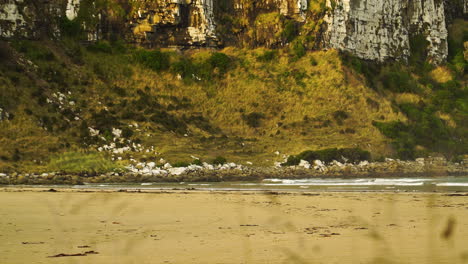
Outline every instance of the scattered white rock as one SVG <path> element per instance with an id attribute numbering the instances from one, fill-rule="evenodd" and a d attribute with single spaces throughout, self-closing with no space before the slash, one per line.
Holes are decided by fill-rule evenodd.
<path id="1" fill-rule="evenodd" d="M 91 127 L 88 127 L 88 128 L 90 135 L 94 137 L 94 136 L 98 136 L 100 132 L 100 131 Z"/>
<path id="2" fill-rule="evenodd" d="M 214 166 L 205 162 L 203 162 L 203 167 L 208 170 L 214 170 L 215 169 Z"/>
<path id="3" fill-rule="evenodd" d="M 184 167 L 178 167 L 176 168 L 168 168 L 168 172 L 172 175 L 179 175 L 183 173 L 188 169 Z"/>
<path id="4" fill-rule="evenodd" d="M 366 159 L 365 161 L 361 161 L 358 165 L 358 166 L 363 167 L 369 165 L 369 163 Z"/>
<path id="5" fill-rule="evenodd" d="M 324 163 L 323 162 L 319 160 L 315 160 L 314 163 L 315 167 L 314 165 L 314 169 L 321 171 L 321 172 L 326 171 L 327 168 L 326 167 Z"/>
<path id="6" fill-rule="evenodd" d="M 194 164 L 190 165 L 186 168 L 191 171 L 196 171 L 204 169 L 202 168 L 204 167 L 197 165 L 192 165 Z"/>
<path id="7" fill-rule="evenodd" d="M 121 129 L 113 128 L 112 129 L 112 134 L 113 134 L 115 138 L 120 138 L 122 134 L 122 130 Z"/>
<path id="8" fill-rule="evenodd" d="M 311 165 L 308 161 L 304 160 L 300 160 L 300 162 L 298 166 L 301 167 L 305 168 L 306 169 L 310 169 L 311 167 Z"/>
<path id="9" fill-rule="evenodd" d="M 344 165 L 341 163 L 335 160 L 334 159 L 331 163 L 331 164 L 339 167 L 343 167 Z"/>

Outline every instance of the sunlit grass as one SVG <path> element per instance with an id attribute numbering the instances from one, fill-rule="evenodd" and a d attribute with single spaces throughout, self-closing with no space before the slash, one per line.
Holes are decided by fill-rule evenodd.
<path id="1" fill-rule="evenodd" d="M 67 152 L 52 157 L 47 167 L 52 171 L 58 171 L 66 173 L 74 174 L 81 173 L 103 173 L 117 170 L 122 168 L 122 166 L 112 161 L 105 157 L 101 154 L 96 152 L 91 152 L 87 153 L 83 152 Z"/>

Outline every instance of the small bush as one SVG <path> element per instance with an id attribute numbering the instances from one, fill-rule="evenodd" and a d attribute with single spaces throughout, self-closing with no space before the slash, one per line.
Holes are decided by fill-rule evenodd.
<path id="1" fill-rule="evenodd" d="M 407 70 L 399 68 L 395 66 L 396 67 L 391 67 L 383 70 L 380 80 L 384 88 L 397 93 L 403 93 L 407 92 L 412 93 L 418 93 L 420 89 L 418 84 L 416 80 L 414 80 L 410 73 Z"/>
<path id="2" fill-rule="evenodd" d="M 370 98 L 366 98 L 366 102 L 368 105 L 369 106 L 373 109 L 375 110 L 379 110 L 380 109 L 380 105 L 379 102 L 376 101 Z"/>
<path id="3" fill-rule="evenodd" d="M 263 54 L 259 55 L 257 58 L 258 61 L 263 62 L 269 62 L 276 58 L 278 53 L 278 51 L 276 50 L 266 50 L 268 51 L 264 51 Z"/>
<path id="4" fill-rule="evenodd" d="M 103 173 L 113 171 L 121 167 L 107 159 L 99 153 L 94 153 L 68 152 L 56 156 L 51 159 L 48 165 L 48 169 L 54 171 L 58 171 L 66 173 L 74 174 L 83 173 Z"/>
<path id="5" fill-rule="evenodd" d="M 191 164 L 201 166 L 203 166 L 203 164 L 202 160 L 198 159 L 194 159 L 191 163 Z"/>
<path id="6" fill-rule="evenodd" d="M 77 20 L 69 20 L 68 18 L 64 17 L 59 22 L 60 31 L 62 35 L 70 38 L 80 38 L 83 34 L 83 32 L 79 21 Z"/>
<path id="7" fill-rule="evenodd" d="M 319 160 L 323 162 L 332 162 L 333 160 L 340 161 L 344 162 L 345 161 L 353 163 L 361 161 L 368 160 L 371 158 L 370 152 L 357 148 L 342 148 L 340 149 L 334 148 L 315 151 L 305 151 L 297 155 L 293 155 L 288 158 L 286 162 L 281 165 L 285 166 L 289 166 L 298 165 L 300 162 L 300 160 L 305 160 L 312 163 L 316 160 Z"/>
<path id="8" fill-rule="evenodd" d="M 196 68 L 190 60 L 185 58 L 182 58 L 182 59 L 172 64 L 171 68 L 173 72 L 174 72 L 181 75 L 183 79 L 192 78 L 192 75 L 195 74 L 196 70 Z"/>
<path id="9" fill-rule="evenodd" d="M 294 59 L 298 59 L 304 57 L 302 56 L 306 55 L 306 49 L 304 45 L 301 40 L 297 40 L 292 43 L 291 44 L 290 48 L 290 52 Z"/>
<path id="10" fill-rule="evenodd" d="M 338 110 L 333 113 L 333 117 L 337 123 L 338 125 L 342 125 L 344 120 L 348 119 L 349 117 L 348 113 L 342 110 Z"/>
<path id="11" fill-rule="evenodd" d="M 186 122 L 194 125 L 198 128 L 211 133 L 216 133 L 220 132 L 220 129 L 216 127 L 213 127 L 209 120 L 204 117 L 205 116 L 199 115 L 192 115 L 185 119 Z"/>
<path id="12" fill-rule="evenodd" d="M 186 162 L 180 161 L 179 162 L 175 162 L 175 163 L 171 165 L 174 167 L 188 167 L 190 164 Z"/>
<path id="13" fill-rule="evenodd" d="M 56 60 L 54 53 L 53 53 L 46 47 L 40 45 L 36 42 L 27 40 L 21 40 L 19 41 L 14 41 L 12 44 L 15 49 L 20 52 L 25 54 L 26 56 L 32 60 L 43 61 L 52 61 Z"/>
<path id="14" fill-rule="evenodd" d="M 281 33 L 281 37 L 283 41 L 283 42 L 287 43 L 292 41 L 298 34 L 297 26 L 296 25 L 293 20 L 286 20 L 284 24 L 284 27 L 282 32 Z"/>
<path id="15" fill-rule="evenodd" d="M 103 53 L 112 54 L 113 52 L 113 51 L 112 47 L 108 41 L 99 41 L 97 42 L 92 44 L 87 47 L 88 50 L 94 52 L 99 52 Z"/>
<path id="16" fill-rule="evenodd" d="M 147 51 L 149 50 L 137 50 L 139 51 L 135 52 L 134 57 L 137 61 L 146 67 L 155 71 L 160 71 L 169 69 L 170 65 L 170 58 L 169 54 L 162 52 L 159 50 Z"/>
<path id="17" fill-rule="evenodd" d="M 177 133 L 181 134 L 185 133 L 187 129 L 187 125 L 174 116 L 164 111 L 159 111 L 159 110 L 154 112 L 154 113 L 150 118 L 151 121 L 155 123 L 159 124 L 169 131 L 173 131 Z"/>
<path id="18" fill-rule="evenodd" d="M 246 122 L 248 126 L 254 128 L 258 128 L 261 124 L 261 120 L 265 118 L 264 114 L 256 112 L 252 112 L 252 113 L 243 116 L 244 121 Z"/>
<path id="19" fill-rule="evenodd" d="M 230 68 L 231 64 L 232 61 L 230 57 L 223 53 L 217 52 L 216 52 L 212 54 L 208 60 L 208 62 L 212 69 L 216 69 L 215 68 L 219 69 L 220 74 L 221 73 L 224 73 Z"/>
<path id="20" fill-rule="evenodd" d="M 217 165 L 221 165 L 226 163 L 227 161 L 227 159 L 221 156 L 219 156 L 215 158 L 212 162 L 212 164 Z"/>
<path id="21" fill-rule="evenodd" d="M 120 127 L 122 125 L 121 124 L 117 117 L 107 111 L 103 110 L 99 111 L 101 112 L 96 113 L 92 113 L 91 119 L 92 121 L 92 125 L 103 132 L 105 130 L 112 131 L 112 128 Z"/>
<path id="22" fill-rule="evenodd" d="M 313 57 L 311 57 L 310 60 L 311 65 L 313 66 L 317 66 L 318 64 L 317 60 Z"/>
<path id="23" fill-rule="evenodd" d="M 122 130 L 122 137 L 127 138 L 128 138 L 132 137 L 134 133 L 133 130 L 127 127 L 124 127 Z"/>
<path id="24" fill-rule="evenodd" d="M 121 97 L 123 97 L 127 95 L 126 91 L 127 90 L 119 86 L 115 85 L 110 89 L 114 92 L 114 93 Z"/>

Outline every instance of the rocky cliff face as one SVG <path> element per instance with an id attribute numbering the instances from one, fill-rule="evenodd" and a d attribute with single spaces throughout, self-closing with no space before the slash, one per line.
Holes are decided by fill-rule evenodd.
<path id="1" fill-rule="evenodd" d="M 218 41 L 215 32 L 215 27 L 213 7 L 213 0 L 195 0 L 191 1 L 177 0 L 161 0 L 159 1 L 141 1 L 132 7 L 128 23 L 129 29 L 126 35 L 129 40 L 149 46 L 158 45 L 173 45 L 186 46 L 201 45 L 216 46 Z"/>
<path id="2" fill-rule="evenodd" d="M 410 54 L 411 39 L 420 36 L 427 40 L 428 46 L 427 52 L 430 59 L 438 64 L 447 58 L 447 14 L 449 10 L 460 13 L 466 11 L 467 1 L 457 3 L 440 0 L 325 0 L 310 1 L 321 8 L 321 12 L 311 11 L 308 0 L 262 0 L 258 1 L 244 0 L 162 0 L 146 1 L 142 0 L 130 1 L 72 0 L 0 0 L 0 37 L 7 38 L 17 37 L 36 38 L 45 34 L 54 37 L 60 36 L 60 20 L 65 17 L 72 21 L 77 21 L 87 33 L 87 40 L 94 40 L 116 34 L 130 42 L 148 47 L 161 46 L 218 46 L 222 45 L 278 47 L 286 44 L 291 40 L 286 31 L 288 30 L 297 34 L 314 34 L 314 39 L 320 42 L 322 47 L 348 51 L 363 59 L 382 61 L 389 59 L 406 60 Z M 302 28 L 316 22 L 321 30 L 309 31 L 301 31 Z"/>
<path id="3" fill-rule="evenodd" d="M 336 2 L 332 8 L 331 0 L 327 3 L 333 10 L 325 17 L 328 25 L 324 40 L 326 46 L 348 51 L 364 59 L 383 61 L 390 58 L 405 59 L 409 56 L 411 38 L 421 34 L 429 42 L 428 55 L 432 61 L 438 63 L 444 61 L 447 55 L 447 29 L 445 21 L 445 9 L 444 2 L 440 0 L 343 0 Z"/>
<path id="4" fill-rule="evenodd" d="M 20 37 L 35 38 L 42 34 L 46 31 L 51 34 L 57 36 L 60 34 L 56 20 L 63 15 L 63 11 L 66 7 L 63 2 L 58 1 L 36 0 L 37 1 L 27 0 L 0 0 L 0 37 L 7 38 Z"/>

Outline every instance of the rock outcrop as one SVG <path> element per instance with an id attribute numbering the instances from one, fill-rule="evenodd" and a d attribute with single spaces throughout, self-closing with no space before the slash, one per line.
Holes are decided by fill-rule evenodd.
<path id="1" fill-rule="evenodd" d="M 291 39 L 287 37 L 289 30 L 298 34 L 314 34 L 315 41 L 319 41 L 322 47 L 347 51 L 363 59 L 382 61 L 390 59 L 405 60 L 410 56 L 412 40 L 416 38 L 427 40 L 427 57 L 434 63 L 443 62 L 447 56 L 447 23 L 454 17 L 466 14 L 468 1 L 424 0 L 325 0 L 327 5 L 317 5 L 324 10 L 312 11 L 307 0 L 232 0 L 228 1 L 212 0 L 135 0 L 131 1 L 65 0 L 0 0 L 0 38 L 36 38 L 46 35 L 50 37 L 59 37 L 63 18 L 78 23 L 87 34 L 87 40 L 92 41 L 117 35 L 129 42 L 147 47 L 164 46 L 218 46 L 223 45 L 279 47 L 287 44 Z M 318 31 L 300 31 L 301 27 L 310 24 L 315 21 L 323 29 Z"/>
<path id="2" fill-rule="evenodd" d="M 197 46 L 216 46 L 218 41 L 215 32 L 215 26 L 213 6 L 213 0 L 195 0 L 191 1 L 177 0 L 162 0 L 158 1 L 143 1 L 132 8 L 131 18 L 128 22 L 130 30 L 127 34 L 127 38 L 137 43 L 141 43 L 147 46 L 162 45 Z"/>
<path id="3" fill-rule="evenodd" d="M 410 55 L 411 39 L 422 35 L 428 42 L 428 56 L 434 63 L 439 63 L 445 60 L 448 52 L 447 43 L 448 34 L 445 19 L 445 9 L 444 2 L 440 0 L 342 0 L 333 2 L 328 0 L 328 6 L 333 10 L 326 16 L 327 26 L 324 41 L 327 47 L 348 51 L 363 59 L 383 61 L 391 58 L 406 60 Z"/>

